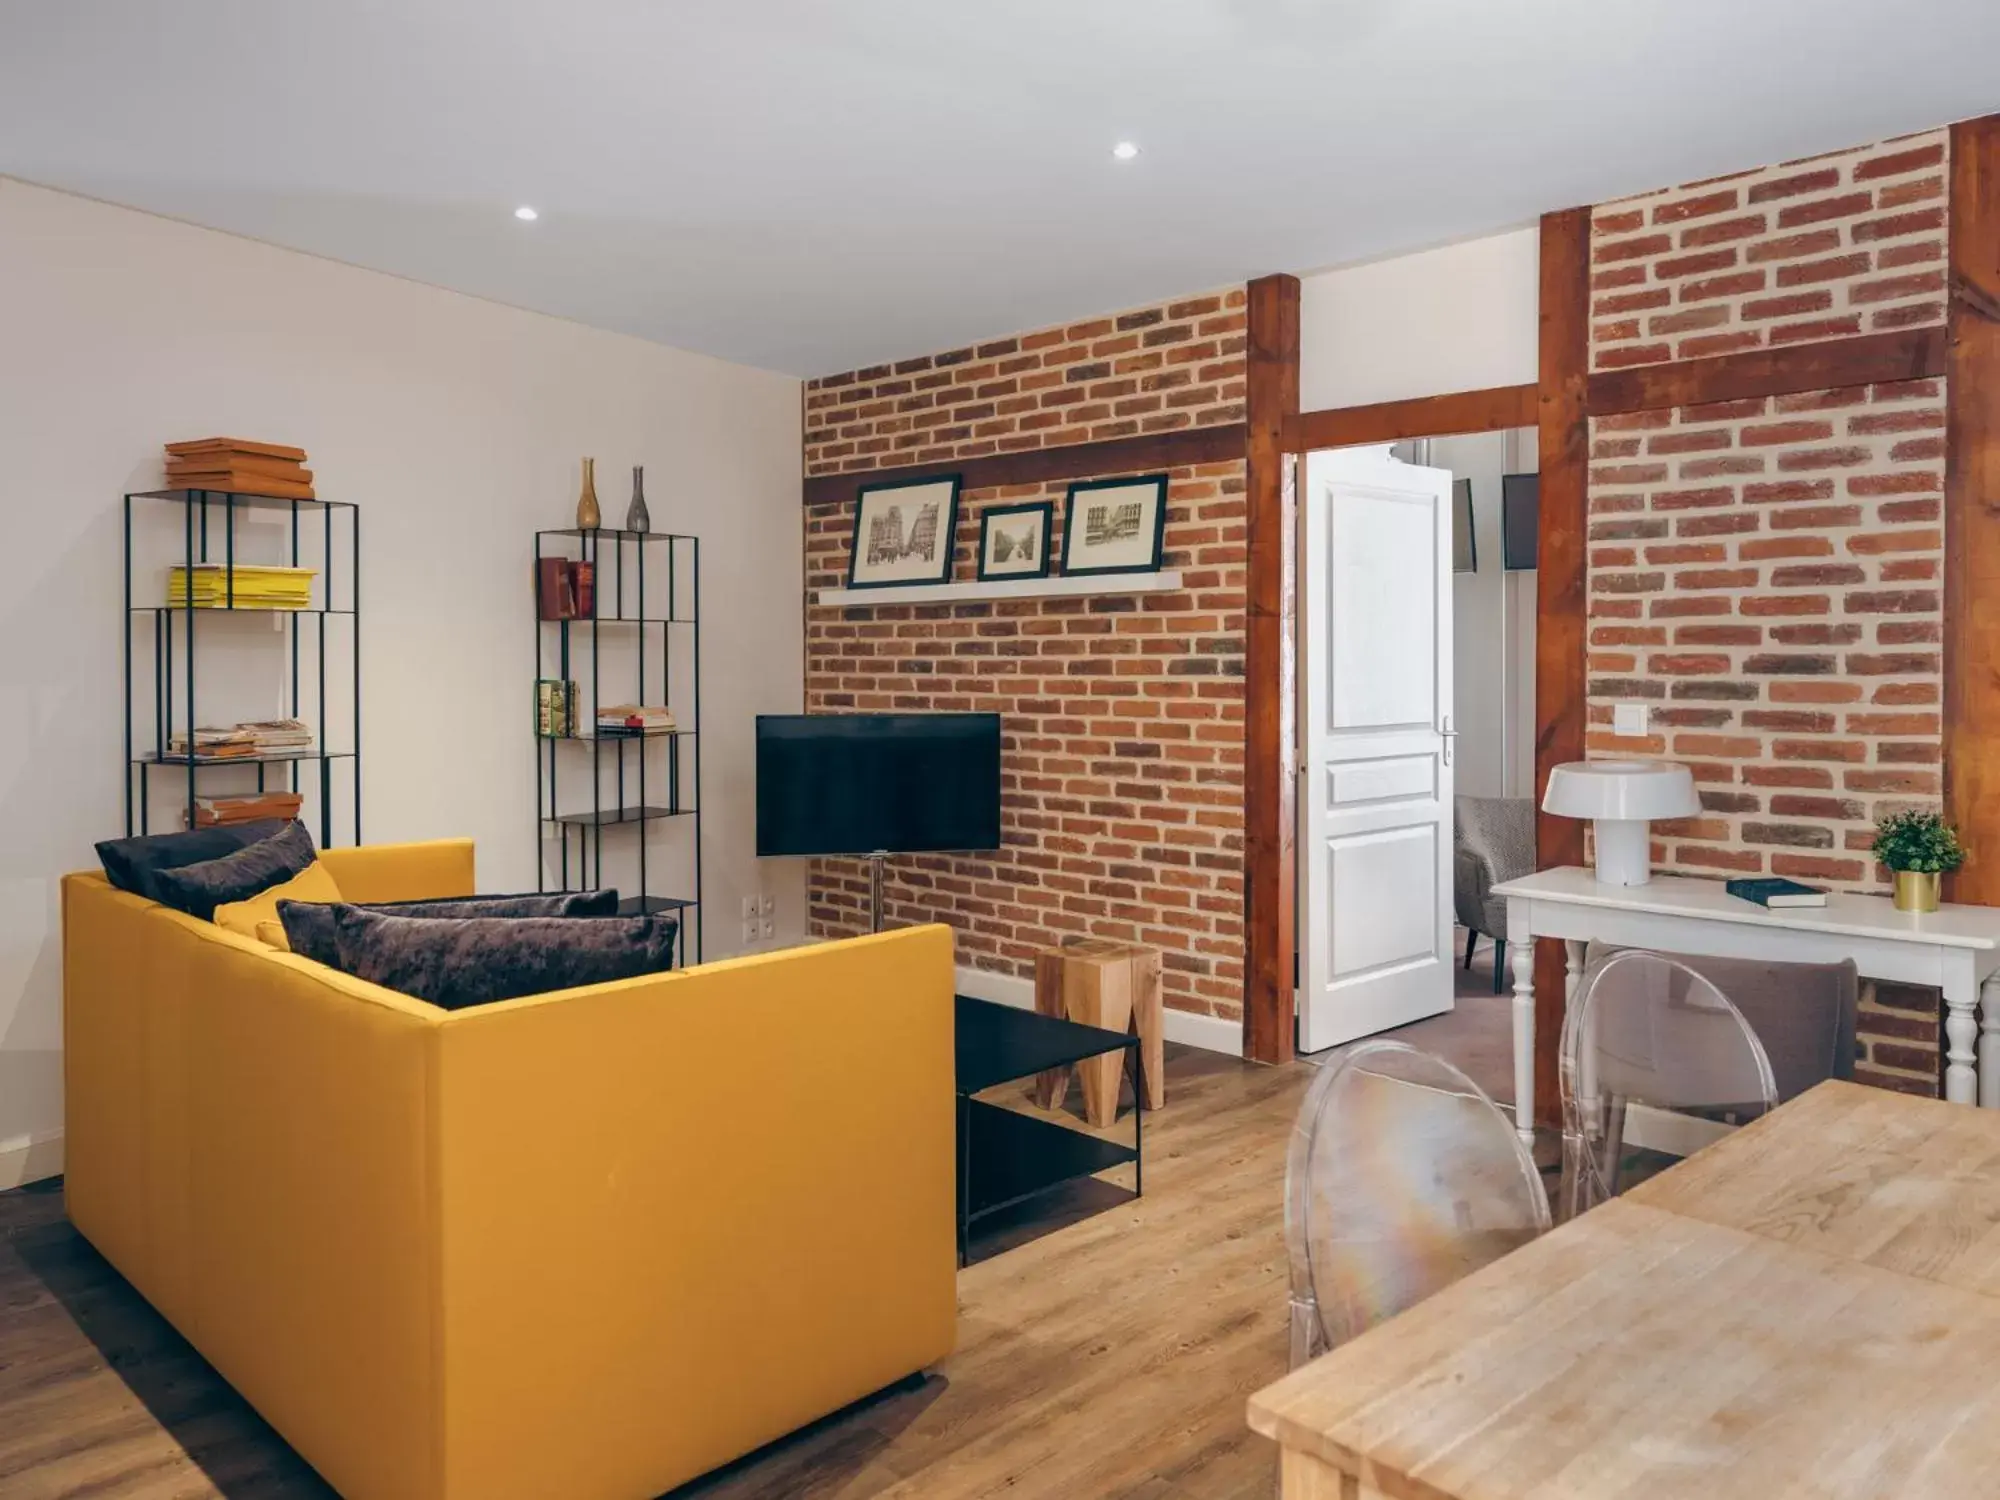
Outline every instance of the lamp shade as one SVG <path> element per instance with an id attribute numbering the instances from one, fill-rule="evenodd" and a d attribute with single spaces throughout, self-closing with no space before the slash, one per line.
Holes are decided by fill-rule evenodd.
<path id="1" fill-rule="evenodd" d="M 1572 818 L 1609 820 L 1648 820 L 1693 816 L 1702 810 L 1690 770 L 1682 764 L 1651 761 L 1608 760 L 1560 764 L 1552 769 L 1542 804 L 1543 811 Z"/>

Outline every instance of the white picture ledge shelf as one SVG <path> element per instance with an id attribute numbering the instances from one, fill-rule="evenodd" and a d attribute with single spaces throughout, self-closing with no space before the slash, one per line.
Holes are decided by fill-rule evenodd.
<path id="1" fill-rule="evenodd" d="M 1006 599 L 1170 592 L 1182 588 L 1182 574 L 1178 569 L 1143 573 L 1070 576 L 945 584 L 821 590 L 816 599 L 821 607 L 951 603 Z"/>

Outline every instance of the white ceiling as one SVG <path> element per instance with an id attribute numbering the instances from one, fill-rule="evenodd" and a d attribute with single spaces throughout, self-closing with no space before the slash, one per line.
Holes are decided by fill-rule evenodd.
<path id="1" fill-rule="evenodd" d="M 2000 108 L 2000 5 L 1990 0 L 960 0 L 0 0 L 0 172 L 751 364 L 814 375 L 1284 270 L 1307 270 L 1478 234 L 1560 207 L 1878 138 Z M 1131 164 L 1109 156 L 1125 137 L 1145 148 Z M 515 222 L 521 202 L 542 210 L 538 224 Z"/>

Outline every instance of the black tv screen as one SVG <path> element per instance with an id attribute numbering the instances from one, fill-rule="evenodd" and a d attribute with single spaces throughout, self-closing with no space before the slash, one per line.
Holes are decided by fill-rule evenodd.
<path id="1" fill-rule="evenodd" d="M 1502 475 L 1502 521 L 1503 565 L 1506 570 L 1532 570 L 1538 567 L 1538 539 L 1539 475 L 1535 473 Z"/>
<path id="2" fill-rule="evenodd" d="M 757 852 L 759 856 L 857 854 L 993 850 L 1000 846 L 1000 718 L 991 714 L 842 715 L 759 716 L 756 723 Z"/>

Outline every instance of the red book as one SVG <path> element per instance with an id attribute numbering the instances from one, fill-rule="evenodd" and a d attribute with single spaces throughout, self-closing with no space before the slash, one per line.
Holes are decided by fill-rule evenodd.
<path id="1" fill-rule="evenodd" d="M 595 618 L 594 563 L 587 561 L 578 561 L 570 565 L 573 593 L 574 613 L 581 618 Z"/>
<path id="2" fill-rule="evenodd" d="M 576 601 L 572 591 L 569 564 L 560 557 L 544 557 L 539 560 L 537 579 L 538 612 L 541 619 L 556 620 L 574 618 L 577 614 Z"/>

